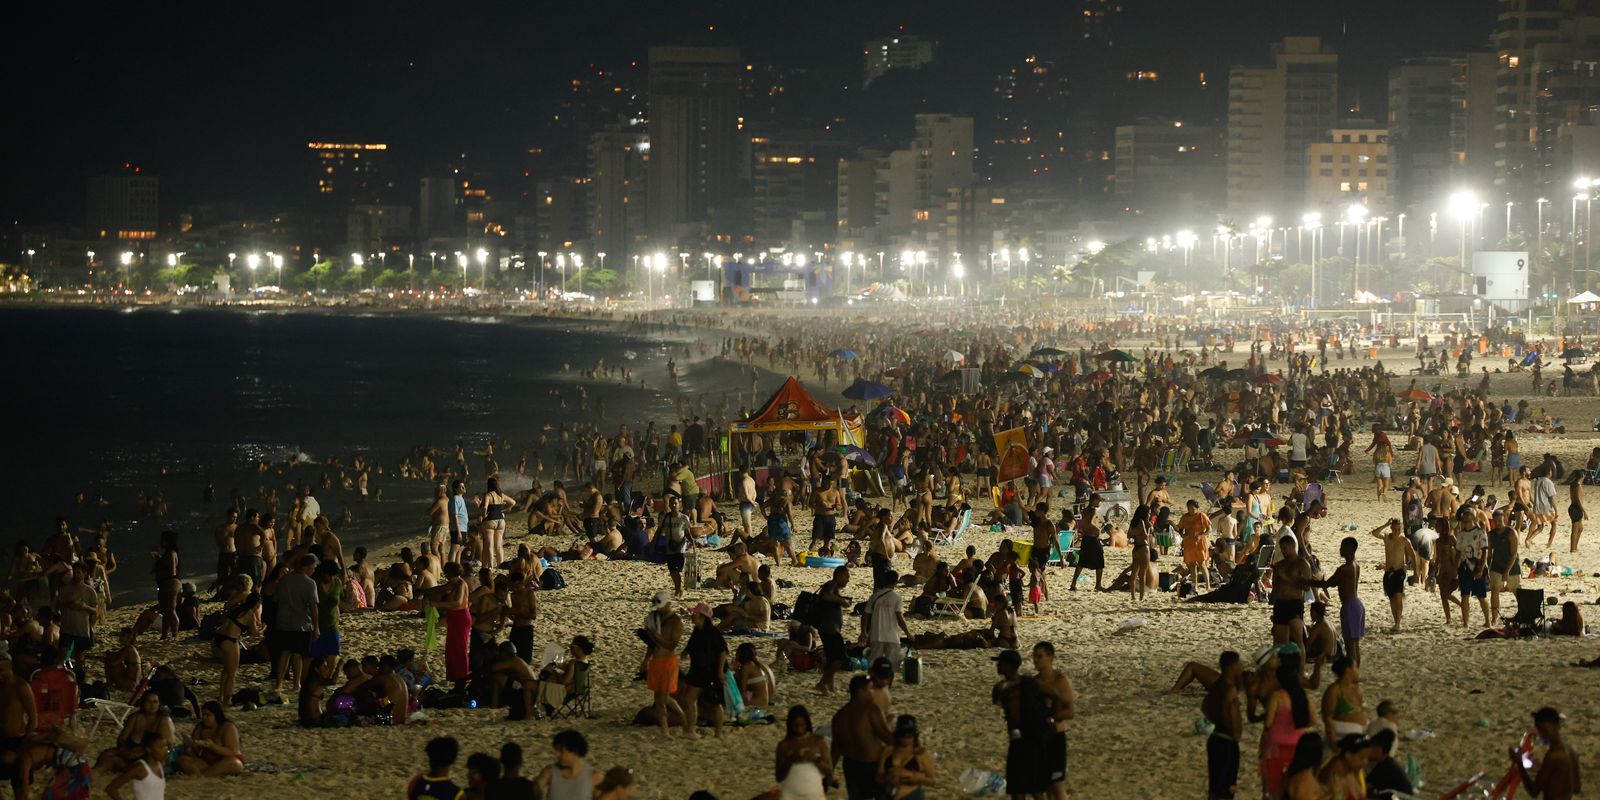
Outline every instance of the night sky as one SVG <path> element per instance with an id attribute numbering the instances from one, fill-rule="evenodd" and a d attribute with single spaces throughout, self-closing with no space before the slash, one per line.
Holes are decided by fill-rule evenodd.
<path id="1" fill-rule="evenodd" d="M 271 207 L 304 190 L 304 143 L 312 139 L 385 141 L 414 158 L 436 158 L 461 149 L 512 152 L 530 140 L 564 84 L 590 64 L 621 68 L 652 44 L 687 42 L 739 44 L 747 61 L 857 76 L 863 40 L 901 27 L 941 39 L 941 58 L 965 58 L 978 65 L 1033 52 L 1062 54 L 1077 36 L 1075 0 L 930 2 L 626 2 L 622 3 L 414 2 L 358 2 L 39 4 L 14 21 L 1 54 L 10 92 L 1 139 L 7 172 L 0 209 L 7 221 L 81 223 L 86 178 L 131 160 L 162 177 L 162 216 L 194 203 L 229 202 Z M 1322 35 L 1338 43 L 1346 86 L 1360 86 L 1364 103 L 1382 109 L 1382 77 L 1400 57 L 1485 46 L 1494 16 L 1495 0 L 1123 0 L 1125 21 L 1119 47 L 1168 59 L 1172 53 L 1224 80 L 1229 63 L 1264 60 L 1267 42 L 1288 34 Z"/>

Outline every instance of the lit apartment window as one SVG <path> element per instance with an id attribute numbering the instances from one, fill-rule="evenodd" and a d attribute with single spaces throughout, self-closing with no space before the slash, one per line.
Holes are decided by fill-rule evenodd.
<path id="1" fill-rule="evenodd" d="M 1340 183 L 1340 191 L 1346 193 L 1350 191 L 1351 187 L 1351 183 L 1347 181 Z"/>

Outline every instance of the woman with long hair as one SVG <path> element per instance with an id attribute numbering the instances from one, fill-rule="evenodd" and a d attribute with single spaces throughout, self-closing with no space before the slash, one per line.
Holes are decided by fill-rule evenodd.
<path id="1" fill-rule="evenodd" d="M 261 617 L 261 595 L 252 590 L 250 575 L 240 574 L 231 579 L 234 584 L 234 594 L 225 602 L 222 615 L 213 632 L 213 640 L 220 662 L 219 700 L 224 703 L 231 703 L 240 661 L 241 641 L 244 637 L 258 634 L 263 628 Z"/>
<path id="2" fill-rule="evenodd" d="M 1332 796 L 1329 790 L 1319 779 L 1318 770 L 1322 760 L 1324 744 L 1321 736 L 1316 733 L 1308 733 L 1297 742 L 1287 766 L 1279 777 L 1279 782 L 1283 788 L 1281 795 L 1273 794 L 1285 800 L 1329 800 Z"/>
<path id="3" fill-rule="evenodd" d="M 780 783 L 781 799 L 786 800 L 825 800 L 824 777 L 832 772 L 832 762 L 828 742 L 814 732 L 811 714 L 804 705 L 795 705 L 787 712 L 786 735 L 777 745 L 775 756 L 775 779 Z"/>
<path id="4" fill-rule="evenodd" d="M 216 701 L 207 701 L 201 708 L 200 716 L 188 742 L 184 744 L 182 753 L 175 761 L 179 771 L 186 775 L 212 777 L 241 774 L 245 771 L 238 727 L 227 717 L 222 704 Z"/>
<path id="5" fill-rule="evenodd" d="M 897 719 L 893 734 L 893 744 L 881 753 L 878 768 L 878 782 L 889 790 L 888 797 L 892 800 L 925 800 L 924 787 L 932 785 L 936 781 L 937 771 L 932 755 L 921 746 L 916 717 L 902 714 Z"/>
<path id="6" fill-rule="evenodd" d="M 486 490 L 480 499 L 483 511 L 481 528 L 484 540 L 482 558 L 486 564 L 497 567 L 504 562 L 504 538 L 506 527 L 506 512 L 515 508 L 516 503 L 514 498 L 501 492 L 497 477 L 489 477 L 486 482 Z"/>
<path id="7" fill-rule="evenodd" d="M 177 604 L 180 587 L 179 573 L 180 561 L 177 532 L 170 530 L 160 533 L 160 550 L 153 555 L 155 559 L 152 568 L 158 591 L 158 605 L 161 622 L 161 636 L 163 640 L 176 637 L 179 627 Z"/>
<path id="8" fill-rule="evenodd" d="M 1150 510 L 1148 506 L 1140 504 L 1135 510 L 1128 525 L 1128 541 L 1132 551 L 1132 565 L 1129 577 L 1129 588 L 1131 600 L 1142 600 L 1146 592 L 1150 567 Z"/>
<path id="9" fill-rule="evenodd" d="M 1310 704 L 1301 681 L 1301 659 L 1297 651 L 1282 654 L 1276 673 L 1278 687 L 1269 696 L 1263 718 L 1264 723 L 1260 747 L 1260 773 L 1266 793 L 1279 798 L 1286 767 L 1297 752 L 1297 745 L 1314 724 Z"/>
<path id="10" fill-rule="evenodd" d="M 1587 519 L 1587 511 L 1583 504 L 1582 491 L 1582 485 L 1585 472 L 1575 469 L 1570 475 L 1568 481 L 1570 501 L 1567 510 L 1571 525 L 1570 548 L 1570 553 L 1576 553 L 1583 528 L 1584 523 Z"/>

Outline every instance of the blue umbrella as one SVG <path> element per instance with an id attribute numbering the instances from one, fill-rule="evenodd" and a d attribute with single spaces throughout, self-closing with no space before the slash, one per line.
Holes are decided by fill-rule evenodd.
<path id="1" fill-rule="evenodd" d="M 854 383 L 841 392 L 844 397 L 857 400 L 867 401 L 881 399 L 892 395 L 893 391 L 890 387 L 877 382 L 857 379 Z"/>
<path id="2" fill-rule="evenodd" d="M 830 355 L 842 358 L 842 359 L 849 360 L 857 359 L 859 355 L 856 351 L 849 349 L 840 349 L 832 352 Z"/>
<path id="3" fill-rule="evenodd" d="M 848 445 L 843 448 L 845 460 L 863 464 L 867 466 L 877 466 L 877 462 L 871 453 L 859 447 L 852 445 Z"/>

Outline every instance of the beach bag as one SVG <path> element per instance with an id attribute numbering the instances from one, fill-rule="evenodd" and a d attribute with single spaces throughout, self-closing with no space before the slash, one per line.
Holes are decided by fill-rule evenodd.
<path id="1" fill-rule="evenodd" d="M 815 592 L 801 591 L 798 595 L 790 619 L 809 625 L 815 625 L 818 612 L 820 608 L 820 597 Z"/>
<path id="2" fill-rule="evenodd" d="M 923 660 L 915 651 L 908 648 L 904 657 L 903 666 L 903 672 L 904 682 L 911 685 L 921 684 L 922 680 Z"/>
<path id="3" fill-rule="evenodd" d="M 566 583 L 562 574 L 553 569 L 546 569 L 541 573 L 540 582 L 542 590 L 557 590 L 566 588 Z"/>
<path id="4" fill-rule="evenodd" d="M 699 558 L 697 553 L 689 553 L 684 555 L 683 581 L 685 586 L 697 586 L 701 583 Z"/>
<path id="5" fill-rule="evenodd" d="M 734 719 L 738 719 L 744 714 L 745 708 L 742 690 L 733 671 L 729 668 L 724 674 L 724 708 L 727 715 Z"/>

